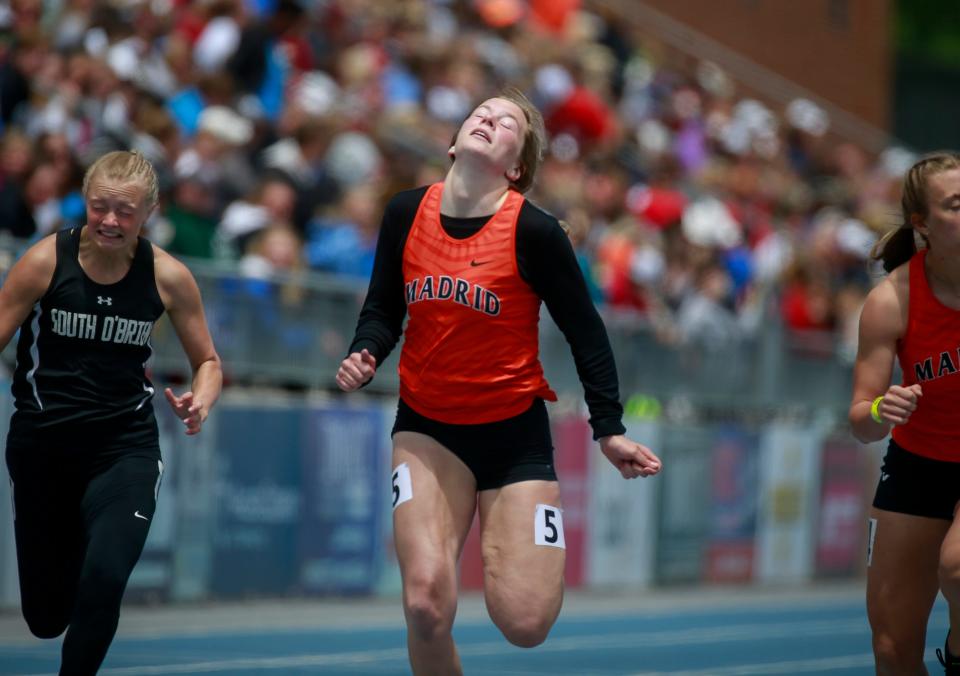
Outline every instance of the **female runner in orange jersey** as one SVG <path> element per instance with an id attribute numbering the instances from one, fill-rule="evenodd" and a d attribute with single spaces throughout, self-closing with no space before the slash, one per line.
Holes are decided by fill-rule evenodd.
<path id="1" fill-rule="evenodd" d="M 386 208 L 376 254 L 375 269 L 352 344 L 335 377 L 340 388 L 350 392 L 368 382 L 398 340 L 405 316 L 409 316 L 400 362 L 400 401 L 393 431 L 394 537 L 402 575 L 410 661 L 414 674 L 460 674 L 461 665 L 451 634 L 457 603 L 457 563 L 475 512 L 479 508 L 485 596 L 490 616 L 509 642 L 530 648 L 544 641 L 561 608 L 565 554 L 559 493 L 545 402 L 556 398 L 543 376 L 538 357 L 539 306 L 543 301 L 570 344 L 585 394 L 593 430 L 604 454 L 626 479 L 657 474 L 662 464 L 650 450 L 624 436 L 615 365 L 604 326 L 591 301 L 573 251 L 557 220 L 523 199 L 539 165 L 545 141 L 542 116 L 519 91 L 509 90 L 480 104 L 461 127 L 449 152 L 454 162 L 442 183 L 396 194 Z"/>
<path id="2" fill-rule="evenodd" d="M 867 603 L 878 675 L 927 675 L 923 659 L 927 622 L 939 587 L 949 604 L 950 627 L 944 651 L 936 650 L 949 675 L 960 675 L 960 528 L 955 517 L 960 496 L 960 430 L 957 426 L 957 405 L 960 399 L 960 156 L 943 152 L 923 158 L 910 169 L 903 185 L 902 206 L 904 224 L 879 242 L 874 254 L 890 274 L 869 293 L 860 320 L 860 333 L 849 419 L 855 436 L 863 442 L 880 440 L 892 431 L 871 513 L 868 556 Z M 895 357 L 903 373 L 902 385 L 890 385 Z M 918 252 L 915 234 L 926 243 Z"/>

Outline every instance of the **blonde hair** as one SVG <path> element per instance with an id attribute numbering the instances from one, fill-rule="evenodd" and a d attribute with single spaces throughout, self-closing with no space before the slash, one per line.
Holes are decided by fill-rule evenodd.
<path id="1" fill-rule="evenodd" d="M 925 219 L 929 212 L 926 191 L 927 181 L 932 176 L 950 170 L 960 168 L 960 155 L 952 152 L 938 152 L 926 156 L 917 161 L 907 172 L 902 189 L 901 206 L 903 221 L 897 228 L 886 233 L 874 246 L 871 252 L 871 259 L 882 260 L 884 269 L 889 272 L 910 259 L 916 251 L 915 230 L 910 218 L 915 214 Z"/>
<path id="2" fill-rule="evenodd" d="M 91 165 L 85 173 L 82 186 L 82 194 L 87 198 L 90 185 L 95 179 L 123 183 L 137 183 L 145 189 L 146 208 L 151 209 L 157 204 L 159 197 L 159 180 L 153 165 L 138 151 L 113 151 L 102 156 Z"/>

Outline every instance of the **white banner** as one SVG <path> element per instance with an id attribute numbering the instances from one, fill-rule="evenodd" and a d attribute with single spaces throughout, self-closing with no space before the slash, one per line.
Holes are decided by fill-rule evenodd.
<path id="1" fill-rule="evenodd" d="M 795 424 L 772 423 L 764 431 L 760 440 L 759 497 L 756 543 L 755 579 L 764 582 L 802 582 L 810 579 L 814 569 L 817 515 L 820 487 L 820 467 L 823 433 L 814 426 L 801 427 Z"/>
<path id="2" fill-rule="evenodd" d="M 601 452 L 597 443 L 591 441 L 590 472 L 588 499 L 586 565 L 586 585 L 593 588 L 608 587 L 647 587 L 653 582 L 657 489 L 663 477 L 641 478 L 625 481 Z M 660 446 L 660 425 L 654 421 L 624 419 L 628 437 L 648 447 L 664 461 L 665 471 L 669 471 L 669 459 L 663 459 L 663 450 Z"/>

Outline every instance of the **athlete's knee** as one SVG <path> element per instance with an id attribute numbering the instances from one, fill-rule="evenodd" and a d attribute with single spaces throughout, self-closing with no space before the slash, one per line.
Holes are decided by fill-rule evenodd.
<path id="1" fill-rule="evenodd" d="M 955 544 L 945 545 L 940 552 L 938 571 L 938 576 L 941 588 L 947 592 L 960 586 L 960 542 Z"/>
<path id="2" fill-rule="evenodd" d="M 24 608 L 23 613 L 26 623 L 31 633 L 38 638 L 45 639 L 51 639 L 60 636 L 66 629 L 69 623 L 69 619 L 65 614 L 55 615 L 48 612 L 40 612 L 34 611 Z"/>
<path id="3" fill-rule="evenodd" d="M 428 640 L 451 630 L 454 618 L 456 602 L 452 595 L 450 582 L 445 575 L 420 572 L 410 576 L 404 582 L 404 606 L 410 630 L 423 640 Z"/>
<path id="4" fill-rule="evenodd" d="M 873 648 L 877 666 L 877 671 L 880 675 L 894 674 L 922 673 L 918 670 L 923 666 L 923 648 L 922 641 L 915 645 L 917 642 L 885 632 L 874 632 L 873 639 Z"/>
<path id="5" fill-rule="evenodd" d="M 77 592 L 78 604 L 85 605 L 89 604 L 108 607 L 119 607 L 120 602 L 126 586 L 129 574 L 118 566 L 108 563 L 88 562 L 85 566 L 80 578 Z"/>
<path id="6" fill-rule="evenodd" d="M 487 589 L 487 606 L 491 618 L 507 640 L 518 647 L 530 648 L 539 645 L 545 641 L 559 613 L 560 605 L 552 599 L 536 599 L 528 597 L 520 602 L 510 600 L 501 595 L 492 596 Z"/>
<path id="7" fill-rule="evenodd" d="M 555 621 L 555 615 L 533 612 L 521 612 L 505 617 L 501 617 L 496 623 L 505 638 L 511 643 L 519 647 L 530 648 L 540 645 L 545 641 Z"/>

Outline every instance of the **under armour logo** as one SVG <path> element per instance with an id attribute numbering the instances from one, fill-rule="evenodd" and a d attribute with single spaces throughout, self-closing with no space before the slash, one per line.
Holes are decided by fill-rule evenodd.
<path id="1" fill-rule="evenodd" d="M 105 304 L 112 307 L 112 297 L 103 297 L 98 295 L 97 298 L 98 305 Z"/>

